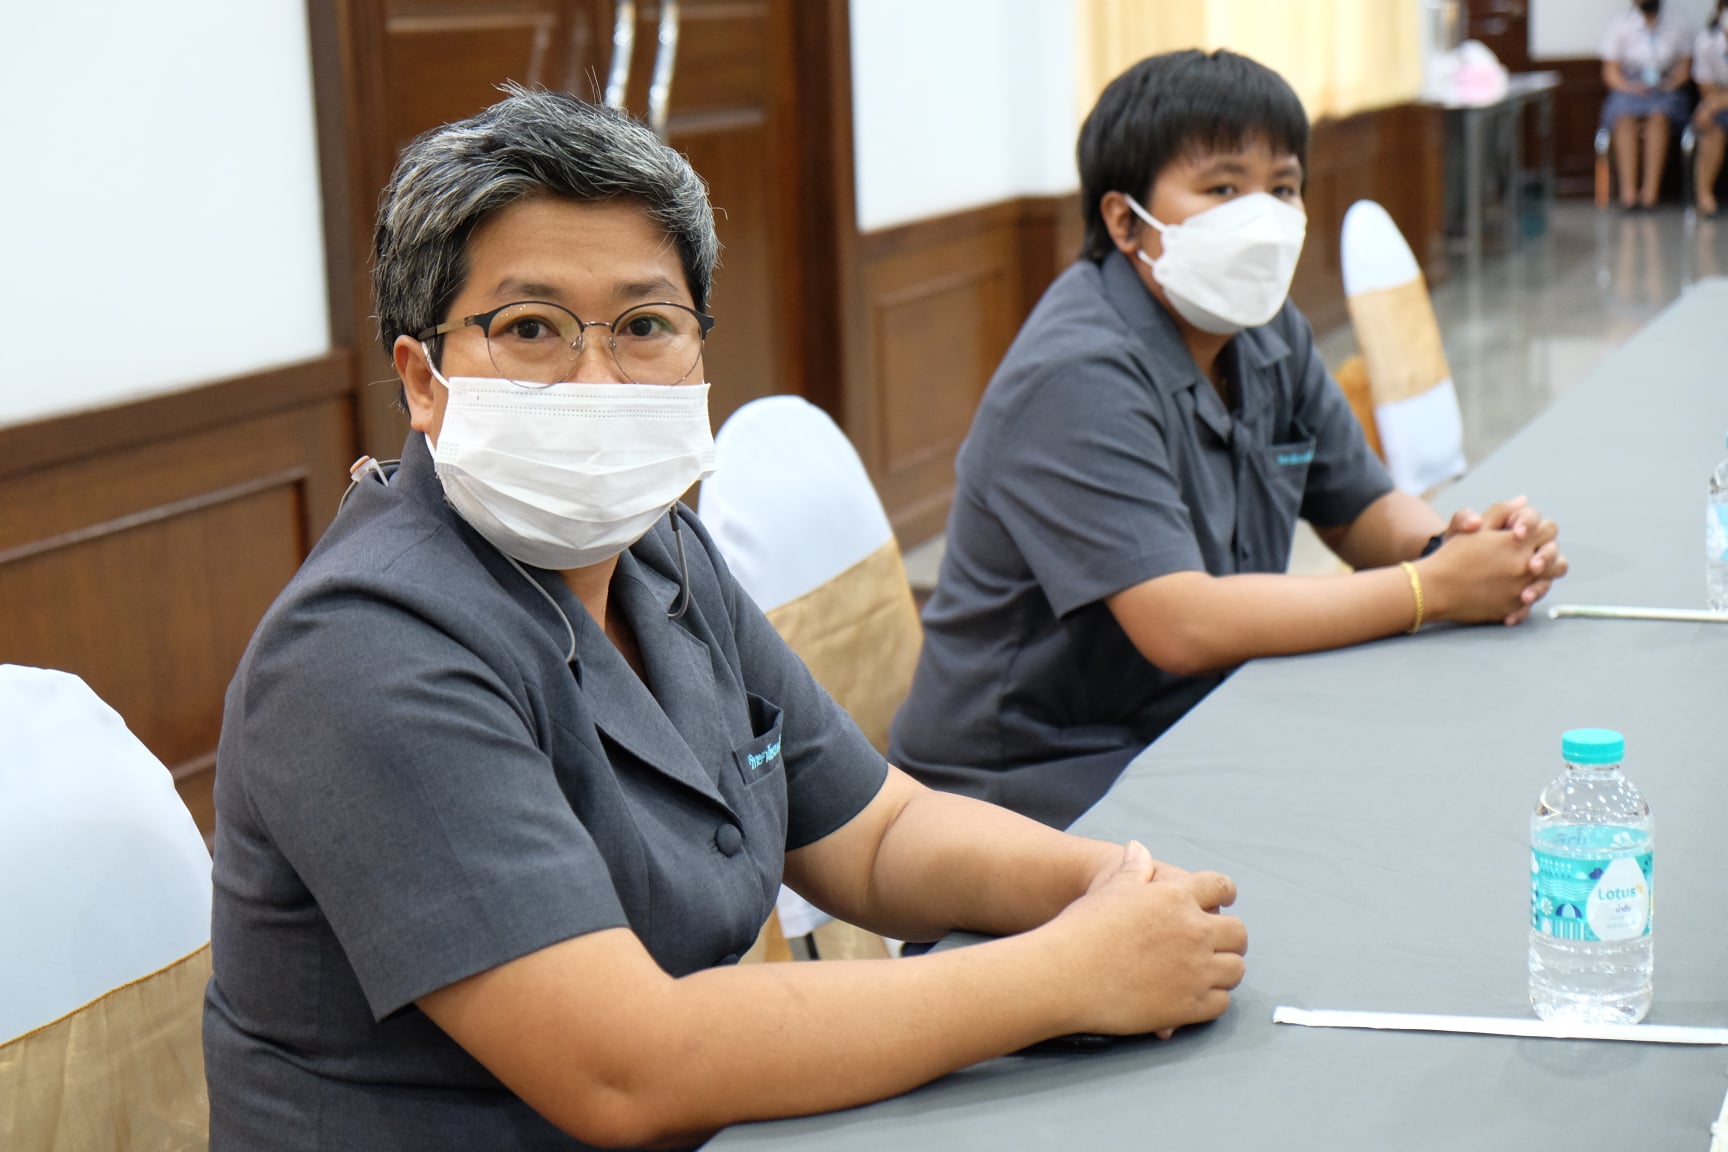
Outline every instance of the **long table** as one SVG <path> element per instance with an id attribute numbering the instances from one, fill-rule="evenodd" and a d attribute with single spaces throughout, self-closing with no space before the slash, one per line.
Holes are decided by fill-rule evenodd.
<path id="1" fill-rule="evenodd" d="M 1138 837 L 1166 860 L 1231 873 L 1250 935 L 1247 976 L 1225 1017 L 1163 1041 L 1131 1040 L 1099 1054 L 1020 1055 L 978 1065 L 903 1096 L 851 1112 L 727 1129 L 710 1149 L 1413 1149 L 1598 1149 L 1705 1152 L 1728 1082 L 1728 1048 L 1311 1029 L 1272 1024 L 1275 1005 L 1527 1017 L 1528 819 L 1539 788 L 1559 771 L 1559 733 L 1574 726 L 1618 727 L 1627 735 L 1627 771 L 1649 798 L 1656 818 L 1654 1023 L 1728 1026 L 1728 625 L 1548 619 L 1543 615 L 1518 628 L 1443 628 L 1338 652 L 1250 663 L 1138 758 L 1076 831 L 1117 840 Z M 1522 493 L 1558 520 L 1573 570 L 1549 601 L 1702 607 L 1702 500 L 1728 428 L 1728 279 L 1701 282 L 1448 494 L 1454 507 Z"/>

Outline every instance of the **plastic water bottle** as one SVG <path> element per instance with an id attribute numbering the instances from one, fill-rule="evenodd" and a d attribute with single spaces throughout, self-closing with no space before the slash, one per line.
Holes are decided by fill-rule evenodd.
<path id="1" fill-rule="evenodd" d="M 1707 500 L 1705 534 L 1707 604 L 1711 611 L 1728 613 L 1728 457 L 1717 466 L 1710 479 Z"/>
<path id="2" fill-rule="evenodd" d="M 1604 729 L 1575 729 L 1563 734 L 1564 771 L 1541 792 L 1531 823 L 1531 909 L 1529 967 L 1531 1004 L 1541 1019 L 1597 1023 L 1635 1023 L 1646 1016 L 1652 1001 L 1652 878 L 1653 826 L 1648 803 L 1622 773 L 1625 742 L 1620 733 Z"/>

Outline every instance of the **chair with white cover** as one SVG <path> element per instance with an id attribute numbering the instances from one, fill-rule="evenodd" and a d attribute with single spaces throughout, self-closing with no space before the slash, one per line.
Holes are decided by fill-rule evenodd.
<path id="1" fill-rule="evenodd" d="M 0 1147 L 12 1150 L 198 1149 L 208 1144 L 208 1110 L 201 1039 L 203 993 L 210 974 L 211 861 L 207 849 L 168 772 L 81 678 L 62 672 L 0 664 L 0 916 L 5 943 L 0 955 Z"/>
<path id="2" fill-rule="evenodd" d="M 1349 314 L 1366 365 L 1376 425 L 1388 469 L 1398 488 L 1420 495 L 1462 474 L 1466 468 L 1459 403 L 1425 280 L 1406 239 L 1381 204 L 1365 200 L 1354 203 L 1345 215 L 1342 236 L 1342 270 Z"/>
<path id="3" fill-rule="evenodd" d="M 890 721 L 909 689 L 923 635 L 901 556 L 883 507 L 855 449 L 829 416 L 799 397 L 780 395 L 757 399 L 736 410 L 716 435 L 716 471 L 702 486 L 698 511 L 736 578 L 818 680 L 879 750 L 886 750 Z M 786 937 L 805 936 L 830 919 L 785 888 L 777 906 Z"/>

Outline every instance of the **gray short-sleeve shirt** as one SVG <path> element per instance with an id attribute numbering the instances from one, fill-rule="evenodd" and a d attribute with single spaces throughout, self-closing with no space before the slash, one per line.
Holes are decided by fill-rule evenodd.
<path id="1" fill-rule="evenodd" d="M 1226 348 L 1222 367 L 1235 403 L 1229 407 L 1199 372 L 1174 322 L 1119 253 L 1097 264 L 1083 261 L 1064 271 L 1029 317 L 986 391 L 956 465 L 957 485 L 939 583 L 924 613 L 925 642 L 912 690 L 893 726 L 890 759 L 933 786 L 978 795 L 1063 827 L 1100 797 L 1129 759 L 1222 680 L 1222 676 L 1181 677 L 1155 667 L 1140 656 L 1103 601 L 1118 591 L 1173 572 L 1284 572 L 1298 515 L 1321 527 L 1347 524 L 1393 486 L 1320 361 L 1306 320 L 1288 303 L 1270 324 L 1238 334 Z"/>
<path id="2" fill-rule="evenodd" d="M 423 438 L 412 435 L 392 483 L 364 482 L 260 626 L 229 689 L 219 751 L 212 979 L 206 995 L 205 1037 L 213 1149 L 576 1148 L 413 1007 L 421 995 L 580 933 L 627 925 L 671 975 L 737 961 L 769 914 L 787 850 L 819 839 L 854 817 L 880 789 L 886 765 L 737 587 L 693 514 L 678 508 L 692 603 L 681 620 L 667 619 L 681 576 L 669 520 L 621 557 L 610 594 L 633 626 L 646 670 L 644 684 L 555 574 L 514 567 L 445 505 Z"/>

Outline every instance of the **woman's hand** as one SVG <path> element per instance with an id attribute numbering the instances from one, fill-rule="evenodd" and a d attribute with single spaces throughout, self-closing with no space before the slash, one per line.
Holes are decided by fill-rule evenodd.
<path id="1" fill-rule="evenodd" d="M 1504 624 L 1514 625 L 1527 618 L 1530 608 L 1548 592 L 1553 582 L 1565 575 L 1570 565 L 1558 549 L 1556 523 L 1542 518 L 1523 495 L 1495 504 L 1481 515 L 1470 509 L 1461 509 L 1453 514 L 1445 533 L 1445 541 L 1483 531 L 1505 531 L 1518 541 L 1533 541 L 1535 545 L 1526 566 L 1530 579 L 1519 593 L 1519 606 L 1502 618 Z"/>
<path id="2" fill-rule="evenodd" d="M 1178 1026 L 1217 1018 L 1229 1005 L 1229 992 L 1243 980 L 1247 935 L 1241 920 L 1218 912 L 1235 901 L 1235 884 L 1217 872 L 1192 873 L 1156 862 L 1141 844 L 1129 842 L 1116 869 L 1099 876 L 1086 893 L 1040 931 L 1062 952 L 1061 971 L 1071 974 L 1066 983 L 1074 999 L 1072 1031 L 1130 1034 L 1155 1032 L 1165 1036 Z"/>
<path id="3" fill-rule="evenodd" d="M 1178 880 L 1193 875 L 1189 871 L 1150 856 L 1146 849 L 1135 841 L 1121 846 L 1110 845 L 1115 850 L 1108 853 L 1086 888 L 1086 892 L 1090 893 L 1111 882 L 1122 870 L 1130 852 L 1136 849 L 1146 854 L 1152 868 L 1149 880 L 1154 881 L 1169 881 Z"/>
<path id="4" fill-rule="evenodd" d="M 1426 596 L 1428 618 L 1466 623 L 1500 622 L 1512 626 L 1526 619 L 1532 607 L 1569 568 L 1557 547 L 1557 525 L 1530 515 L 1518 514 L 1512 527 L 1465 534 L 1450 539 L 1431 556 L 1417 563 Z"/>

